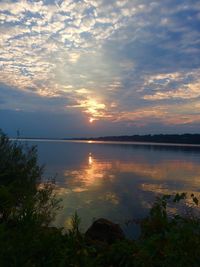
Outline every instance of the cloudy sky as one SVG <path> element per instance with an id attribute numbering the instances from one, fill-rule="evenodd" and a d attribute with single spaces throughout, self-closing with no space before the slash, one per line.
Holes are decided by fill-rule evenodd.
<path id="1" fill-rule="evenodd" d="M 15 135 L 18 129 L 25 136 L 71 137 L 128 134 L 200 132 L 200 0 L 165 0 L 161 1 L 141 0 L 45 0 L 41 1 L 31 0 L 0 0 L 0 29 L 1 33 L 0 44 L 0 127 L 10 135 Z"/>

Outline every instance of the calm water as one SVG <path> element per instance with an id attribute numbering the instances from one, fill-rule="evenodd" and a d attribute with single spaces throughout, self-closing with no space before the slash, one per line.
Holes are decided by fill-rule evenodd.
<path id="1" fill-rule="evenodd" d="M 63 211 L 57 216 L 56 225 L 68 226 L 70 217 L 76 210 L 82 219 L 82 228 L 86 229 L 91 223 L 96 218 L 102 217 L 110 219 L 123 225 L 125 221 L 134 218 L 141 218 L 147 213 L 156 196 L 164 193 L 183 192 L 193 192 L 199 195 L 200 187 L 200 148 L 179 146 L 178 147 L 170 146 L 125 144 L 76 142 L 35 141 L 29 143 L 38 145 L 39 162 L 46 165 L 45 177 L 56 177 L 56 181 L 58 188 L 58 194 L 63 198 Z M 124 225 L 124 230 L 129 234 L 130 229 L 125 229 Z"/>

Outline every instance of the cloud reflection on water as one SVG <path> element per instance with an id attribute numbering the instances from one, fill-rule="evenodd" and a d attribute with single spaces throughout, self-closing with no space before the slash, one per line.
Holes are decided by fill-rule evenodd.
<path id="1" fill-rule="evenodd" d="M 76 168 L 69 168 L 64 171 L 64 179 L 58 190 L 63 199 L 64 212 L 57 220 L 59 224 L 63 224 L 76 209 L 84 222 L 83 228 L 87 227 L 91 223 L 92 218 L 103 217 L 114 220 L 120 223 L 124 223 L 126 219 L 136 218 L 145 215 L 158 194 L 170 194 L 176 192 L 182 192 L 184 191 L 198 193 L 200 186 L 200 165 L 195 161 L 183 159 L 177 159 L 167 160 L 165 159 L 152 162 L 145 158 L 140 158 L 139 162 L 134 159 L 125 160 L 113 157 L 109 160 L 98 157 L 90 152 L 84 162 Z"/>

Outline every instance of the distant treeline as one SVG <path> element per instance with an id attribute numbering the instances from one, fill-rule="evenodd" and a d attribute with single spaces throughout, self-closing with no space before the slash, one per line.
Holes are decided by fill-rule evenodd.
<path id="1" fill-rule="evenodd" d="M 145 135 L 119 136 L 108 136 L 93 138 L 87 138 L 87 140 L 104 141 L 124 141 L 141 142 L 145 142 L 162 143 L 166 143 L 189 144 L 199 144 L 200 146 L 200 134 L 160 134 L 154 135 L 148 134 L 150 135 Z"/>
<path id="2" fill-rule="evenodd" d="M 34 137 L 19 137 L 15 139 L 36 140 L 85 140 L 102 141 L 106 141 L 137 142 L 160 143 L 185 144 L 196 144 L 200 145 L 200 134 L 159 134 L 153 135 L 149 134 L 147 135 L 135 135 L 129 136 L 131 135 L 115 136 L 111 136 L 95 137 L 85 138 L 87 137 L 75 138 L 54 138 Z"/>

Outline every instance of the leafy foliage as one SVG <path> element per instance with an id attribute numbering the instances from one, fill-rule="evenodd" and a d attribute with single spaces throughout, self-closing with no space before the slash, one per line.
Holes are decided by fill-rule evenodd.
<path id="1" fill-rule="evenodd" d="M 48 225 L 54 217 L 55 213 L 59 207 L 58 205 L 59 201 L 56 197 L 53 191 L 54 187 L 52 182 L 42 184 L 42 178 L 43 168 L 38 166 L 37 159 L 37 150 L 35 146 L 31 147 L 30 148 L 19 143 L 10 141 L 3 133 L 0 133 L 0 222 L 21 222 L 24 224 L 31 221 L 40 225 Z"/>
<path id="2" fill-rule="evenodd" d="M 17 142 L 10 141 L 7 136 L 0 132 L 0 266 L 41 266 L 43 261 L 45 264 L 44 257 L 48 258 L 49 252 L 55 250 L 56 244 L 55 240 L 62 240 L 61 230 L 48 228 L 59 208 L 59 202 L 54 193 L 54 185 L 50 182 L 42 183 L 42 175 L 43 169 L 37 164 L 37 151 L 36 147 L 28 147 Z M 60 241 L 57 250 L 59 252 Z M 39 260 L 41 264 L 36 264 Z M 40 253 L 42 257 L 38 257 Z M 50 232 L 54 233 L 51 236 Z"/>

